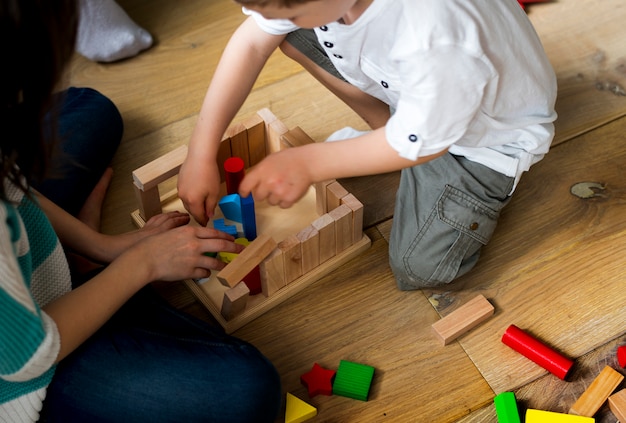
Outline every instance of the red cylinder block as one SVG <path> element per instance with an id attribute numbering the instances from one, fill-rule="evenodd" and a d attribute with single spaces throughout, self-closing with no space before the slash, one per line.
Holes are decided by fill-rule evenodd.
<path id="1" fill-rule="evenodd" d="M 245 174 L 244 161 L 239 157 L 230 157 L 224 162 L 225 178 L 227 194 L 233 194 L 238 192 L 240 182 L 242 181 Z"/>
<path id="2" fill-rule="evenodd" d="M 564 380 L 575 362 L 563 356 L 514 325 L 510 325 L 502 337 L 502 342 L 524 356 L 563 380 Z"/>

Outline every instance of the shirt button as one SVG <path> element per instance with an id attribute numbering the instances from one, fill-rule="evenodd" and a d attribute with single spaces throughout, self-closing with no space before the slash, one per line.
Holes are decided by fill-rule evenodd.
<path id="1" fill-rule="evenodd" d="M 326 48 L 330 48 L 334 47 L 334 44 L 330 42 L 324 42 L 324 46 L 328 47 Z"/>
<path id="2" fill-rule="evenodd" d="M 410 134 L 412 135 L 409 135 L 408 140 L 409 138 L 409 141 L 413 142 L 417 142 L 418 140 L 418 136 L 414 134 Z"/>
<path id="3" fill-rule="evenodd" d="M 474 231 L 478 229 L 479 225 L 477 222 L 474 222 L 470 224 L 470 230 Z"/>
<path id="4" fill-rule="evenodd" d="M 328 27 L 325 25 L 324 25 L 320 27 L 320 30 L 323 31 L 328 31 Z"/>
<path id="5" fill-rule="evenodd" d="M 334 57 L 339 59 L 343 59 L 343 56 L 342 56 L 338 54 L 333 54 Z"/>
<path id="6" fill-rule="evenodd" d="M 389 88 L 389 86 L 387 82 L 385 81 L 381 81 L 381 85 L 385 88 Z"/>

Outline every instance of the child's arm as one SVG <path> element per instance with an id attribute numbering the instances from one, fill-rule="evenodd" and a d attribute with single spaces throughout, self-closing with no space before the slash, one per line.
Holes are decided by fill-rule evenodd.
<path id="1" fill-rule="evenodd" d="M 271 35 L 261 30 L 252 18 L 248 18 L 234 33 L 223 53 L 207 92 L 195 127 L 190 141 L 188 155 L 179 173 L 178 186 L 178 194 L 186 208 L 200 224 L 205 225 L 215 209 L 218 200 L 219 186 L 219 170 L 216 163 L 216 156 L 222 136 L 248 95 L 267 59 L 277 48 L 284 39 L 283 35 Z"/>
<path id="2" fill-rule="evenodd" d="M 378 174 L 399 170 L 429 161 L 444 154 L 447 150 L 429 156 L 421 157 L 414 161 L 403 158 L 388 143 L 385 137 L 385 128 L 383 127 L 361 136 L 346 140 L 312 144 L 286 149 L 268 156 L 248 172 L 241 183 L 239 192 L 243 197 L 252 193 L 256 201 L 267 200 L 269 204 L 277 205 L 283 208 L 290 207 L 304 195 L 312 183 L 333 179 Z"/>

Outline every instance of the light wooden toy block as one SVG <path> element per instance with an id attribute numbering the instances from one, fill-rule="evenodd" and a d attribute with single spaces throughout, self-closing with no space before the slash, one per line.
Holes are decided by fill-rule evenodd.
<path id="1" fill-rule="evenodd" d="M 278 248 L 282 251 L 284 259 L 284 272 L 286 285 L 294 281 L 303 274 L 302 269 L 302 249 L 300 241 L 296 235 L 291 235 L 278 244 Z"/>
<path id="2" fill-rule="evenodd" d="M 228 321 L 245 309 L 250 292 L 250 290 L 244 282 L 240 282 L 234 287 L 225 292 L 221 309 L 221 315 Z"/>
<path id="3" fill-rule="evenodd" d="M 494 314 L 494 307 L 483 295 L 479 295 L 433 324 L 432 327 L 434 331 L 442 341 L 443 345 L 447 345 L 463 334 L 469 331 L 487 319 Z"/>
<path id="4" fill-rule="evenodd" d="M 591 417 L 596 413 L 613 392 L 617 388 L 624 378 L 624 376 L 609 366 L 605 366 L 598 376 L 592 382 L 589 386 L 572 406 L 569 411 L 569 414 Z"/>
<path id="5" fill-rule="evenodd" d="M 286 393 L 286 402 L 285 423 L 302 423 L 306 421 L 311 419 L 317 415 L 317 409 L 309 404 L 289 393 Z"/>
<path id="6" fill-rule="evenodd" d="M 348 194 L 341 199 L 341 204 L 345 204 L 347 206 L 352 210 L 353 236 L 353 241 L 360 239 L 363 235 L 364 205 L 352 194 Z"/>
<path id="7" fill-rule="evenodd" d="M 595 419 L 593 418 L 553 412 L 533 409 L 527 409 L 525 416 L 525 422 L 528 423 L 594 423 Z"/>
<path id="8" fill-rule="evenodd" d="M 289 238 L 298 240 L 298 245 L 293 245 L 292 255 L 286 261 L 285 254 L 276 247 L 258 264 L 262 293 L 249 295 L 245 308 L 227 321 L 222 315 L 222 303 L 226 291 L 240 282 L 250 265 L 243 266 L 243 260 L 234 259 L 219 274 L 225 285 L 217 278 L 218 272 L 213 272 L 211 277 L 197 281 L 191 279 L 183 281 L 199 302 L 207 308 L 227 333 L 231 333 L 307 287 L 371 246 L 371 241 L 365 233 L 358 239 L 348 236 L 350 228 L 354 229 L 358 213 L 345 202 L 342 206 L 352 210 L 348 214 L 345 208 L 336 218 L 351 214 L 339 226 L 341 243 L 337 252 L 337 225 L 328 207 L 326 186 L 336 181 L 314 184 L 303 198 L 290 209 L 282 209 L 270 206 L 265 202 L 255 202 L 255 215 L 258 234 L 270 235 L 278 244 Z M 261 109 L 253 116 L 231 126 L 224 135 L 218 148 L 217 163 L 220 170 L 220 198 L 227 195 L 224 162 L 236 153 L 247 159 L 250 166 L 254 166 L 269 154 L 285 148 L 294 148 L 314 141 L 298 127 L 290 130 L 268 109 Z M 139 208 L 130 214 L 137 227 L 143 227 L 149 218 L 164 211 L 185 211 L 175 189 L 163 195 L 159 194 L 159 185 L 176 176 L 187 154 L 187 146 L 183 146 L 156 159 L 133 172 L 133 180 Z M 319 251 L 314 252 L 315 238 L 319 238 Z M 216 208 L 216 219 L 223 217 Z M 190 225 L 198 225 L 194 220 Z"/>
<path id="9" fill-rule="evenodd" d="M 271 236 L 265 234 L 259 236 L 253 241 L 226 266 L 217 275 L 217 279 L 224 285 L 232 288 L 237 284 L 269 255 L 277 245 Z"/>
<path id="10" fill-rule="evenodd" d="M 520 417 L 514 392 L 504 392 L 497 395 L 494 399 L 494 403 L 496 410 L 497 419 L 498 423 L 520 423 Z"/>
<path id="11" fill-rule="evenodd" d="M 609 406 L 611 411 L 620 422 L 626 422 L 626 389 L 622 389 L 608 398 Z"/>
<path id="12" fill-rule="evenodd" d="M 345 196 L 349 194 L 349 193 L 339 182 L 335 181 L 326 186 L 327 194 L 326 192 L 327 200 L 327 206 L 330 211 L 336 208 L 342 203 L 341 201 Z"/>
<path id="13" fill-rule="evenodd" d="M 340 253 L 349 247 L 352 243 L 352 212 L 350 208 L 344 204 L 342 204 L 337 207 L 328 213 L 333 219 L 335 223 L 336 254 Z"/>

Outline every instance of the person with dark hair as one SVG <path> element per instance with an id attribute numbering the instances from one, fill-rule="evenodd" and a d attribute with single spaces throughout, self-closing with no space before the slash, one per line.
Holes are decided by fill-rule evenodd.
<path id="1" fill-rule="evenodd" d="M 85 135 L 79 121 L 63 120 L 68 115 L 56 104 L 68 105 L 72 98 L 95 95 L 91 90 L 66 90 L 62 102 L 56 102 L 52 93 L 75 47 L 77 16 L 75 0 L 0 0 L 0 25 L 4 70 L 1 87 L 0 191 L 0 422 L 125 422 L 198 421 L 225 422 L 274 421 L 281 403 L 280 379 L 273 365 L 254 347 L 172 307 L 150 288 L 150 282 L 204 277 L 224 265 L 204 252 L 241 252 L 232 237 L 212 229 L 190 226 L 188 214 L 176 212 L 156 215 L 140 230 L 114 236 L 104 234 L 72 215 L 89 201 L 91 185 L 104 179 L 106 185 L 108 158 L 91 170 L 84 156 L 101 146 L 85 144 L 89 139 L 75 142 L 84 149 L 57 154 L 56 145 L 72 146 L 68 140 Z M 50 192 L 65 193 L 66 187 L 77 188 L 70 169 L 64 178 L 64 156 L 71 163 L 84 163 L 76 168 L 94 172 L 77 205 L 65 204 L 67 211 L 35 189 L 34 185 L 46 190 L 50 166 L 61 172 Z M 83 283 L 73 286 L 64 247 L 107 265 Z M 117 118 L 106 100 L 101 106 Z M 57 137 L 65 138 L 61 144 L 54 142 Z"/>

